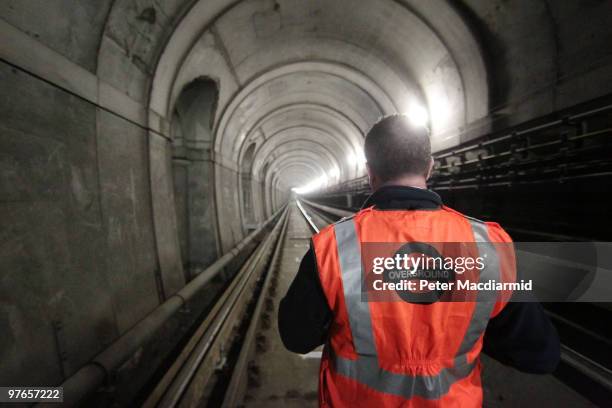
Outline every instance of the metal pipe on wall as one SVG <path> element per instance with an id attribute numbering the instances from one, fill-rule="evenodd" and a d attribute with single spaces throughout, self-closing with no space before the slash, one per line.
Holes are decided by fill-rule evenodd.
<path id="1" fill-rule="evenodd" d="M 260 236 L 265 229 L 285 210 L 286 204 L 275 213 L 258 228 L 246 237 L 231 250 L 220 258 L 175 294 L 171 296 L 136 325 L 122 335 L 113 343 L 70 377 L 62 383 L 64 394 L 64 402 L 72 405 L 76 405 L 91 393 L 97 390 L 104 382 L 111 371 L 119 367 L 135 353 L 141 345 L 149 340 L 155 332 L 186 304 L 205 285 L 234 259 L 248 245 Z M 38 404 L 38 406 L 46 406 L 46 404 Z"/>

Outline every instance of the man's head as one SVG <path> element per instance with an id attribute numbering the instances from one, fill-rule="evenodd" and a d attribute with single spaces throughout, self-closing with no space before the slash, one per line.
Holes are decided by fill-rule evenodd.
<path id="1" fill-rule="evenodd" d="M 374 190 L 385 184 L 411 185 L 417 187 L 425 188 L 433 165 L 429 133 L 426 127 L 413 125 L 405 115 L 392 115 L 383 118 L 374 125 L 366 135 L 364 150 L 367 162 L 367 167 L 371 185 Z"/>

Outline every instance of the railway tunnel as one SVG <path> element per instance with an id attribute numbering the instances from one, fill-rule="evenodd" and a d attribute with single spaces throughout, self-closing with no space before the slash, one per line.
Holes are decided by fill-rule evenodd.
<path id="1" fill-rule="evenodd" d="M 359 210 L 370 193 L 363 147 L 365 133 L 382 117 L 397 113 L 430 130 L 434 167 L 428 187 L 440 195 L 445 204 L 475 218 L 498 221 L 516 241 L 584 245 L 587 261 L 547 260 L 557 270 L 590 270 L 577 285 L 590 296 L 567 302 L 547 301 L 543 304 L 561 337 L 561 363 L 552 375 L 523 374 L 483 355 L 484 406 L 609 406 L 612 401 L 610 310 L 612 287 L 608 218 L 612 202 L 612 3 L 600 0 L 428 0 L 164 0 L 0 1 L 0 128 L 0 387 L 20 388 L 62 387 L 63 403 L 72 406 L 254 406 L 316 406 L 320 349 L 301 356 L 286 351 L 279 337 L 276 320 L 279 303 L 293 279 L 314 232 Z"/>

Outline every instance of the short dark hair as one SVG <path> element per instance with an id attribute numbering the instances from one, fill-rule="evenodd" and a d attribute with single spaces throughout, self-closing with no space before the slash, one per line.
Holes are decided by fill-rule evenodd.
<path id="1" fill-rule="evenodd" d="M 377 175 L 383 182 L 405 175 L 425 175 L 429 169 L 431 157 L 431 147 L 428 129 L 424 126 L 414 125 L 407 116 L 396 114 L 381 118 L 369 131 L 365 138 L 364 154 L 373 173 Z"/>

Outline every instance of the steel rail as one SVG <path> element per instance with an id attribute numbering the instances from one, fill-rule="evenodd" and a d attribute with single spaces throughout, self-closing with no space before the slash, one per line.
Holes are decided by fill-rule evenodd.
<path id="1" fill-rule="evenodd" d="M 269 266 L 267 273 L 261 288 L 261 291 L 251 318 L 238 358 L 233 369 L 231 378 L 225 392 L 225 396 L 221 406 L 224 408 L 232 408 L 238 406 L 242 400 L 247 386 L 248 374 L 247 369 L 249 358 L 253 353 L 254 341 L 259 324 L 269 286 L 277 267 L 284 244 L 289 222 L 288 215 L 284 220 Z"/>
<path id="2" fill-rule="evenodd" d="M 330 214 L 334 216 L 339 217 L 339 219 L 352 216 L 356 213 L 353 211 L 345 210 L 316 203 L 308 200 L 303 199 L 302 201 L 308 206 L 325 213 Z"/>
<path id="3" fill-rule="evenodd" d="M 561 361 L 567 364 L 587 377 L 605 388 L 610 392 L 612 392 L 612 371 L 584 355 L 561 343 Z"/>
<path id="4" fill-rule="evenodd" d="M 258 276 L 258 272 L 264 264 L 270 247 L 287 217 L 287 206 L 284 213 L 272 231 L 260 245 L 255 252 L 245 263 L 213 308 L 209 313 L 175 363 L 160 382 L 143 406 L 148 407 L 158 406 L 166 408 L 182 405 L 185 398 L 197 400 L 203 396 L 194 391 L 195 395 L 191 392 L 196 375 L 207 377 L 213 372 L 215 363 L 212 359 L 216 356 L 213 352 L 220 341 L 221 348 L 231 330 L 231 324 L 236 321 L 236 314 L 241 308 L 250 297 L 244 296 L 247 286 L 255 281 Z"/>
<path id="5" fill-rule="evenodd" d="M 296 199 L 296 203 L 300 211 L 304 217 L 311 228 L 315 233 L 319 233 L 319 228 L 315 225 L 310 216 L 307 214 L 300 201 Z"/>
<path id="6" fill-rule="evenodd" d="M 264 222 L 262 226 L 247 236 L 231 250 L 202 272 L 175 294 L 171 296 L 142 320 L 122 335 L 109 346 L 62 383 L 65 404 L 77 405 L 103 385 L 112 372 L 124 363 L 170 319 L 214 277 L 241 253 L 243 249 L 258 238 L 274 220 L 286 210 L 286 205 Z M 47 406 L 44 403 L 37 406 Z"/>
<path id="7" fill-rule="evenodd" d="M 228 286 L 212 308 L 207 313 L 206 317 L 195 331 L 183 349 L 149 395 L 143 405 L 143 408 L 150 408 L 158 406 L 162 398 L 167 397 L 168 391 L 176 380 L 179 373 L 186 365 L 188 361 L 194 354 L 194 350 L 201 345 L 201 340 L 206 335 L 206 331 L 211 327 L 215 318 L 218 314 L 228 295 L 238 283 L 238 279 L 234 279 Z M 238 274 L 242 275 L 244 271 L 251 267 L 255 259 L 259 257 L 260 253 L 263 249 L 263 245 L 260 245 L 242 266 Z M 181 389 L 181 394 L 185 389 Z"/>

